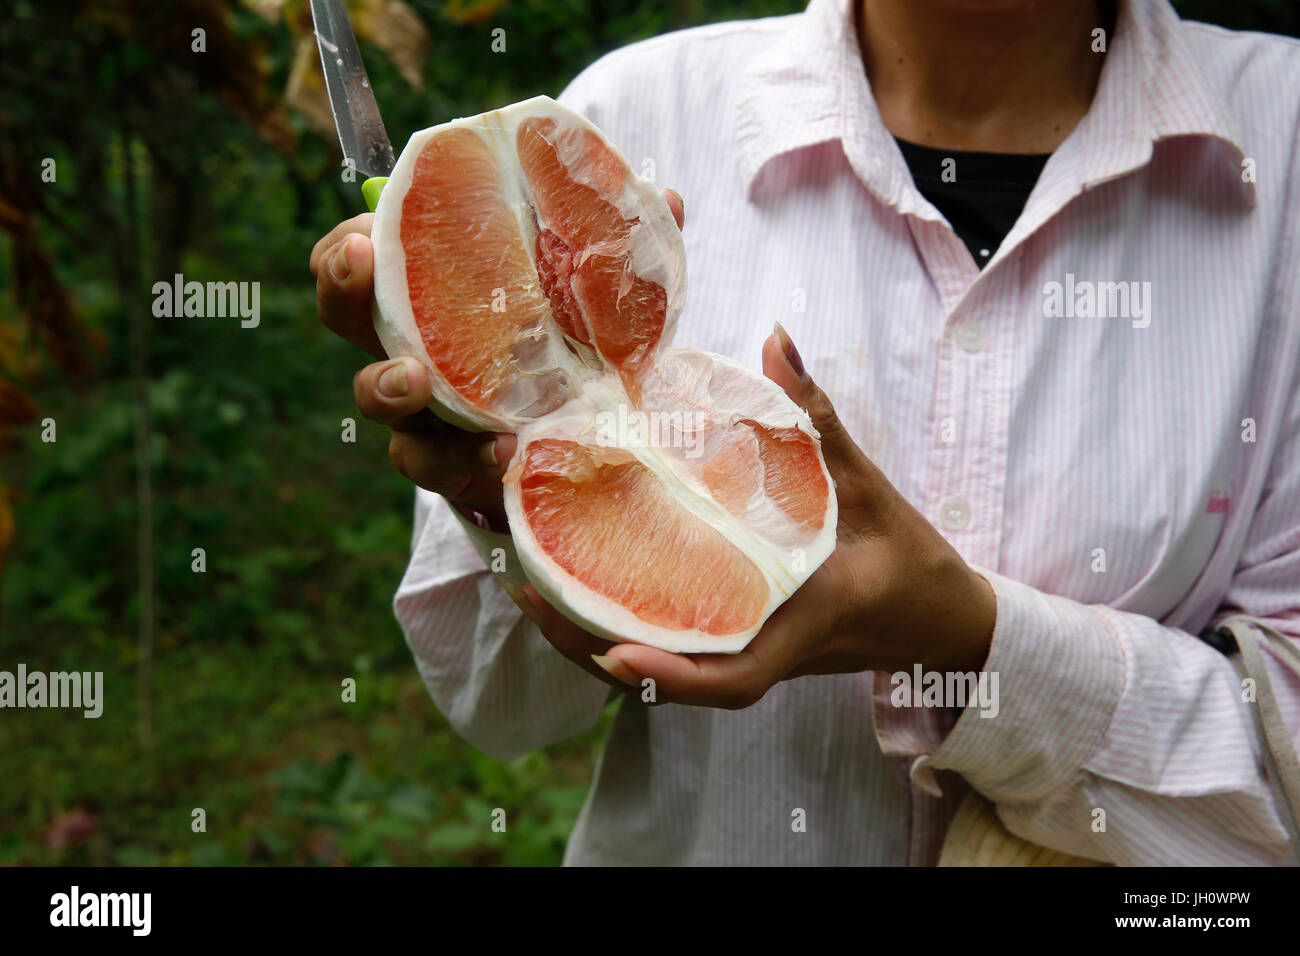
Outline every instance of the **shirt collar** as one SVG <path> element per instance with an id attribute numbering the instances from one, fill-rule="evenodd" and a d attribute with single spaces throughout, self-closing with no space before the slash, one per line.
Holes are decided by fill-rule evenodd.
<path id="1" fill-rule="evenodd" d="M 740 174 L 751 198 L 781 191 L 784 184 L 778 157 L 818 144 L 837 140 L 856 175 L 878 199 L 903 211 L 934 219 L 935 210 L 915 189 L 894 140 L 882 122 L 863 69 L 853 19 L 853 0 L 813 0 L 779 41 L 756 56 L 745 68 L 738 100 L 736 128 Z M 1224 98 L 1210 81 L 1186 43 L 1179 18 L 1166 0 L 1120 0 L 1117 22 L 1094 100 L 1085 117 L 1048 164 L 1054 179 L 1068 179 L 1081 191 L 1146 165 L 1158 140 L 1179 136 L 1207 136 L 1226 146 L 1224 170 L 1239 179 L 1244 152 Z M 1255 201 L 1254 184 L 1244 183 L 1241 195 L 1252 206 Z"/>

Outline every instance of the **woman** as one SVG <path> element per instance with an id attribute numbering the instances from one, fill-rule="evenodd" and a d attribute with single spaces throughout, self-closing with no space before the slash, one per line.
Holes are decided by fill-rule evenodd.
<path id="1" fill-rule="evenodd" d="M 418 486 L 415 549 L 395 606 L 431 695 L 455 728 L 484 751 L 507 759 L 592 727 L 613 691 L 627 691 L 565 860 L 574 863 L 934 863 L 955 805 L 972 787 L 991 801 L 1014 834 L 1063 852 L 1121 864 L 1286 863 L 1287 834 L 1257 758 L 1252 713 L 1230 661 L 1194 635 L 1236 609 L 1300 635 L 1300 306 L 1294 157 L 1300 113 L 1300 49 L 1291 41 L 1182 23 L 1165 1 L 814 0 L 802 15 L 686 30 L 614 52 L 583 72 L 561 97 L 691 201 L 686 240 L 692 280 L 681 340 L 762 366 L 815 420 L 837 488 L 841 519 L 836 552 L 739 656 L 690 658 L 593 639 L 547 606 L 531 588 L 496 580 L 481 560 L 504 530 L 499 477 L 514 440 L 431 430 L 429 384 L 416 360 L 377 361 L 355 378 L 363 414 L 392 428 L 393 463 Z M 370 322 L 371 256 L 366 215 L 340 225 L 312 251 L 321 315 L 329 327 L 382 359 Z M 977 676 L 993 695 L 976 706 L 906 692 L 916 675 Z M 1300 682 L 1276 665 L 1271 677 L 1293 737 L 1300 731 Z"/>

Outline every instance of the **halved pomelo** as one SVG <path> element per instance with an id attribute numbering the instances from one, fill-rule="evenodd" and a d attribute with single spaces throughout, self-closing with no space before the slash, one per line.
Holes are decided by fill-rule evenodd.
<path id="1" fill-rule="evenodd" d="M 521 567 L 540 593 L 572 619 L 598 635 L 684 652 L 736 652 L 744 647 L 771 613 L 828 557 L 835 545 L 836 500 L 812 422 L 776 384 L 728 359 L 696 349 L 669 346 L 685 296 L 685 250 L 661 191 L 642 178 L 590 122 L 543 96 L 508 107 L 426 130 L 410 138 L 382 194 L 371 231 L 375 249 L 376 331 L 389 354 L 417 356 L 431 372 L 437 414 L 462 428 L 516 432 L 517 449 L 504 478 L 505 507 Z"/>

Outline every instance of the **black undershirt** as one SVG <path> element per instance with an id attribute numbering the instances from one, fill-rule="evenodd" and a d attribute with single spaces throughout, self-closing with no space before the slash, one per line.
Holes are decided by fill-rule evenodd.
<path id="1" fill-rule="evenodd" d="M 939 149 L 908 142 L 894 137 L 919 190 L 945 217 L 981 269 L 989 261 L 1018 218 L 1050 155 L 1046 154 L 1009 154 Z"/>

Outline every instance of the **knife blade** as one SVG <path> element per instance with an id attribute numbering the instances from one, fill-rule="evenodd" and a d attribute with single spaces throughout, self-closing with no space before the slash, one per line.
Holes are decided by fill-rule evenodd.
<path id="1" fill-rule="evenodd" d="M 395 165 L 394 154 L 349 20 L 341 0 L 309 0 L 328 95 L 345 162 L 371 179 L 386 177 Z M 373 207 L 382 183 L 368 182 L 362 186 L 368 202 Z"/>

